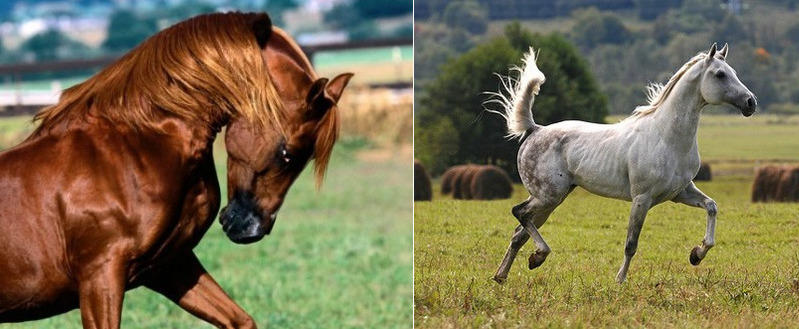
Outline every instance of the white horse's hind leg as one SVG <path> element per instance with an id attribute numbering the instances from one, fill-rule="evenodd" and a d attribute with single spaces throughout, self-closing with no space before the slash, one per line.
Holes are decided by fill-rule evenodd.
<path id="1" fill-rule="evenodd" d="M 530 236 L 521 224 L 515 230 L 510 243 L 503 259 L 493 279 L 499 283 L 503 283 L 507 278 L 508 273 L 517 254 L 521 247 L 528 241 Z"/>
<path id="2" fill-rule="evenodd" d="M 697 188 L 692 181 L 680 194 L 671 201 L 682 203 L 691 206 L 702 208 L 707 211 L 707 221 L 706 232 L 702 244 L 693 248 L 690 254 L 689 259 L 690 263 L 695 266 L 699 264 L 705 256 L 708 250 L 714 246 L 714 235 L 717 210 L 716 202 L 710 198 Z"/>
<path id="3" fill-rule="evenodd" d="M 566 197 L 573 187 L 566 186 L 562 189 L 558 188 L 549 190 L 546 199 L 532 197 L 513 208 L 512 213 L 521 224 L 517 227 L 502 262 L 494 276 L 494 280 L 500 283 L 504 282 L 507 278 L 508 273 L 519 250 L 531 237 L 536 245 L 536 250 L 531 255 L 528 260 L 528 268 L 533 269 L 541 265 L 545 260 L 551 250 L 537 229 L 541 227 L 546 221 L 552 212 Z"/>
<path id="4" fill-rule="evenodd" d="M 617 283 L 622 283 L 625 281 L 631 260 L 637 250 L 638 240 L 647 212 L 651 208 L 652 200 L 649 195 L 642 194 L 633 198 L 625 249 L 625 258 L 616 278 Z"/>
<path id="5" fill-rule="evenodd" d="M 534 220 L 523 221 L 522 225 L 531 237 L 536 245 L 536 249 L 530 256 L 528 260 L 528 268 L 531 270 L 540 266 L 545 260 L 548 255 L 551 251 L 550 247 L 548 245 L 538 231 L 536 227 L 543 225 L 543 224 L 549 216 L 551 212 L 551 210 L 544 214 L 536 214 L 536 215 Z M 534 224 L 539 222 L 540 220 L 542 225 Z"/>

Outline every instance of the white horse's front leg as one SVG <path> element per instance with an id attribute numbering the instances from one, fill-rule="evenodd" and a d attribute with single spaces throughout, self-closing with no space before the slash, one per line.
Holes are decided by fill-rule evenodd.
<path id="1" fill-rule="evenodd" d="M 616 281 L 621 284 L 625 281 L 631 260 L 637 250 L 638 240 L 647 212 L 650 209 L 652 202 L 651 196 L 643 194 L 635 197 L 632 202 L 631 212 L 629 222 L 625 250 L 625 258 L 621 267 L 616 277 Z"/>
<path id="2" fill-rule="evenodd" d="M 682 203 L 691 206 L 702 208 L 707 211 L 707 221 L 706 232 L 702 244 L 693 248 L 690 254 L 689 259 L 690 263 L 695 266 L 699 264 L 705 256 L 708 250 L 714 246 L 714 237 L 717 212 L 717 206 L 715 201 L 710 198 L 697 188 L 692 181 L 689 186 L 685 189 L 676 197 L 671 201 Z"/>

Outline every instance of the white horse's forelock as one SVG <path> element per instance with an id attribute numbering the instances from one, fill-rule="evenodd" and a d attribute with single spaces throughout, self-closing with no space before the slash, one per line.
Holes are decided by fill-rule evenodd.
<path id="1" fill-rule="evenodd" d="M 674 87 L 690 68 L 692 68 L 694 65 L 707 57 L 707 53 L 701 52 L 692 58 L 678 69 L 665 85 L 658 83 L 651 83 L 646 86 L 647 105 L 642 105 L 635 108 L 631 117 L 641 117 L 646 116 L 655 112 L 670 94 Z"/>

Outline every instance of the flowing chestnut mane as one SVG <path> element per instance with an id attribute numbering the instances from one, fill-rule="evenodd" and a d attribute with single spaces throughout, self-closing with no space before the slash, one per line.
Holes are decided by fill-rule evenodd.
<path id="1" fill-rule="evenodd" d="M 58 103 L 39 112 L 33 120 L 41 122 L 32 136 L 38 136 L 55 126 L 75 120 L 82 120 L 88 115 L 98 116 L 116 124 L 127 125 L 140 130 L 157 130 L 156 124 L 166 116 L 173 116 L 194 123 L 217 127 L 220 123 L 215 121 L 224 116 L 241 116 L 261 128 L 275 128 L 285 134 L 284 126 L 285 116 L 280 98 L 261 54 L 262 48 L 254 35 L 266 31 L 284 38 L 294 48 L 303 70 L 315 79 L 316 75 L 309 61 L 300 48 L 285 32 L 269 24 L 257 24 L 269 20 L 266 14 L 242 13 L 235 12 L 201 15 L 177 24 L 151 37 L 114 63 L 84 82 L 63 91 Z M 339 129 L 338 114 L 334 107 L 320 120 L 314 154 L 317 185 L 321 185 Z"/>
<path id="2" fill-rule="evenodd" d="M 271 80 L 254 33 L 255 28 L 271 29 L 271 25 L 253 25 L 259 21 L 263 21 L 266 14 L 217 13 L 198 16 L 170 27 L 151 37 L 117 61 L 86 81 L 64 91 L 58 103 L 39 112 L 34 119 L 41 122 L 37 132 L 62 122 L 81 118 L 90 112 L 117 124 L 126 124 L 139 129 L 152 129 L 165 116 L 174 116 L 191 122 L 212 125 L 224 114 L 231 116 L 241 116 L 261 127 L 272 126 L 281 129 L 283 120 L 281 101 Z"/>

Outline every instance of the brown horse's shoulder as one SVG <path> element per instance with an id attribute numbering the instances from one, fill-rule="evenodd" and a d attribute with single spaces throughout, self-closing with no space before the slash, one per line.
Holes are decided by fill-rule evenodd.
<path id="1" fill-rule="evenodd" d="M 19 177 L 24 180 L 17 194 L 38 200 L 29 204 L 43 209 L 48 218 L 43 220 L 58 223 L 73 241 L 81 241 L 76 245 L 66 246 L 89 259 L 114 249 L 133 260 L 147 254 L 155 254 L 154 249 L 161 249 L 163 243 L 188 244 L 194 245 L 209 226 L 219 207 L 219 188 L 210 151 L 197 156 L 185 154 L 188 143 L 164 133 L 144 132 L 110 126 L 96 125 L 43 134 L 30 139 L 15 149 L 0 156 L 0 175 Z M 195 215 L 201 217 L 196 220 L 190 217 Z M 87 262 L 87 258 L 74 261 Z"/>

